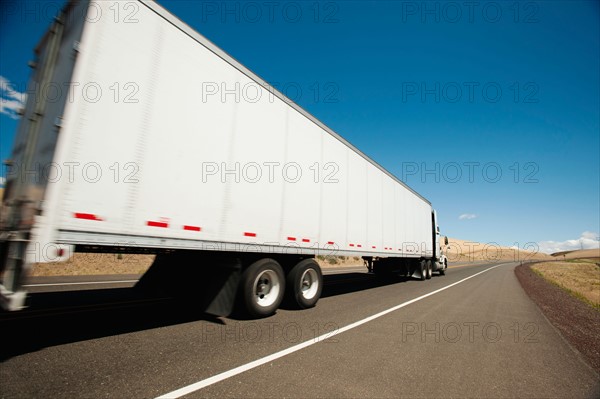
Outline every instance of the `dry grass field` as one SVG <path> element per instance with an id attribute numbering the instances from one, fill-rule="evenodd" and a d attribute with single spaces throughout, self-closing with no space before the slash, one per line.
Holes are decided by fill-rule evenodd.
<path id="1" fill-rule="evenodd" d="M 350 267 L 353 266 L 363 266 L 364 263 L 361 257 L 357 256 L 352 257 L 350 256 L 317 256 L 317 261 L 322 268 Z"/>
<path id="2" fill-rule="evenodd" d="M 592 305 L 595 309 L 600 310 L 600 264 L 596 257 L 595 259 L 582 259 L 566 261 L 544 262 L 536 264 L 531 267 L 534 271 L 550 282 L 564 289 L 573 295 Z"/>
<path id="3" fill-rule="evenodd" d="M 560 252 L 552 254 L 552 256 L 558 259 L 572 259 L 595 258 L 600 258 L 600 248 L 595 249 L 590 249 L 570 251 Z"/>
<path id="4" fill-rule="evenodd" d="M 142 274 L 149 268 L 154 259 L 154 255 L 112 254 L 88 253 L 75 253 L 73 257 L 65 262 L 41 263 L 34 265 L 30 275 L 35 276 L 56 276 L 79 275 L 102 275 L 125 274 Z"/>
<path id="5" fill-rule="evenodd" d="M 531 250 L 502 247 L 495 243 L 481 243 L 450 238 L 447 251 L 447 256 L 450 262 L 481 261 L 513 261 L 546 260 L 554 259 L 551 256 L 535 251 L 535 247 L 527 248 Z M 520 244 L 522 249 L 524 244 Z"/>

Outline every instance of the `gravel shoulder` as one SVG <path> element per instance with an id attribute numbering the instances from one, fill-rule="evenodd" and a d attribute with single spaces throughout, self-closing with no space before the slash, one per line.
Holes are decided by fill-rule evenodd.
<path id="1" fill-rule="evenodd" d="M 600 327 L 600 313 L 591 306 L 572 296 L 562 289 L 550 283 L 533 271 L 530 264 L 524 264 L 515 268 L 515 273 L 521 285 L 530 298 L 536 303 L 546 317 L 561 333 L 566 340 L 577 350 L 596 372 L 600 374 Z"/>

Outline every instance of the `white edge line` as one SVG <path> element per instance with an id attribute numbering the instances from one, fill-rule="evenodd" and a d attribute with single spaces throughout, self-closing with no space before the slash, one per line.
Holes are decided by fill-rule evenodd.
<path id="1" fill-rule="evenodd" d="M 139 281 L 137 280 L 121 280 L 119 281 L 110 281 L 88 282 L 81 282 L 59 283 L 53 283 L 35 284 L 23 285 L 23 287 L 33 287 L 52 286 L 56 286 L 79 285 L 88 285 L 101 284 L 124 283 L 130 283 Z"/>
<path id="2" fill-rule="evenodd" d="M 157 397 L 156 399 L 178 398 L 206 387 L 247 371 L 265 364 L 315 344 L 319 342 L 355 328 L 376 319 L 416 302 L 445 290 L 488 271 L 510 263 L 504 263 L 489 268 L 446 286 L 388 309 L 343 327 L 335 331 L 327 333 L 313 339 L 304 342 L 256 360 L 197 382 Z"/>

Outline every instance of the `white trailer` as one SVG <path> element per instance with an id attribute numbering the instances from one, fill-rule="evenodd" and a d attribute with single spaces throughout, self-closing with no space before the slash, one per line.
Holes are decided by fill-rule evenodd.
<path id="1" fill-rule="evenodd" d="M 123 2 L 82 0 L 69 2 L 39 44 L 27 101 L 13 149 L 2 206 L 1 237 L 3 251 L 0 293 L 4 308 L 19 309 L 25 305 L 24 277 L 33 263 L 67 260 L 74 251 L 157 253 L 156 262 L 138 285 L 190 295 L 202 293 L 205 311 L 224 315 L 231 312 L 235 296 L 252 316 L 265 316 L 275 312 L 286 292 L 291 302 L 302 308 L 314 306 L 320 296 L 323 283 L 315 255 L 361 256 L 373 273 L 399 272 L 426 280 L 434 270 L 443 274 L 447 264 L 440 250 L 435 212 L 430 203 L 363 153 L 158 4 L 147 0 Z"/>

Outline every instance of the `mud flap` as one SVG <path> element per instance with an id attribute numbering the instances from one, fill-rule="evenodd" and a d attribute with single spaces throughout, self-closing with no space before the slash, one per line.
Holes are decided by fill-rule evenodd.
<path id="1" fill-rule="evenodd" d="M 185 301 L 186 305 L 203 312 L 216 316 L 227 316 L 232 313 L 239 282 L 241 278 L 241 262 L 238 258 L 191 252 L 168 254 L 159 254 L 150 268 L 142 277 L 136 285 L 136 288 L 145 294 L 173 297 Z"/>
<path id="2" fill-rule="evenodd" d="M 424 280 L 423 275 L 424 271 L 426 274 L 426 265 L 424 260 L 422 260 L 417 262 L 413 262 L 413 264 L 411 267 L 411 272 L 410 274 L 412 278 L 417 278 L 415 279 Z"/>
<path id="3" fill-rule="evenodd" d="M 9 311 L 16 311 L 24 309 L 26 305 L 27 292 L 23 286 L 27 278 L 30 266 L 26 260 L 26 255 L 29 241 L 19 236 L 0 242 L 0 308 Z"/>

